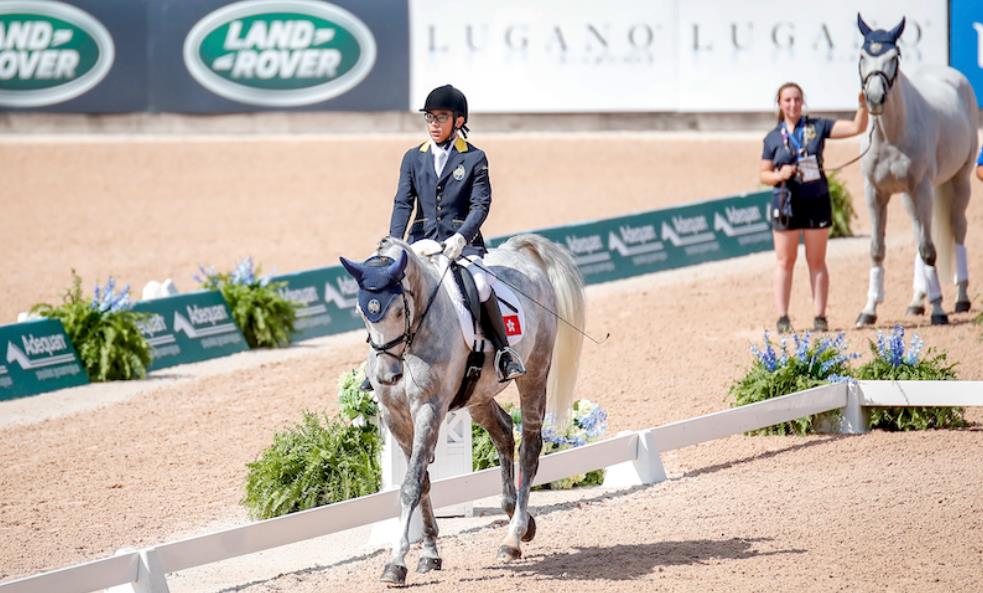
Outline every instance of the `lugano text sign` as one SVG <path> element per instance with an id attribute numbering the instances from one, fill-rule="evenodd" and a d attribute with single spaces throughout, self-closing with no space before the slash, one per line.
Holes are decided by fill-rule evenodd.
<path id="1" fill-rule="evenodd" d="M 371 30 L 351 12 L 326 2 L 310 0 L 249 0 L 225 6 L 208 14 L 193 26 L 186 38 L 183 49 L 185 65 L 197 82 L 217 95 L 239 102 L 262 106 L 285 107 L 315 104 L 343 94 L 363 81 L 375 65 L 377 47 Z"/>
<path id="2" fill-rule="evenodd" d="M 454 72 L 454 84 L 467 92 L 473 112 L 741 111 L 760 112 L 774 108 L 774 92 L 780 84 L 791 79 L 803 84 L 810 109 L 849 110 L 856 108 L 860 82 L 856 72 L 861 38 L 855 23 L 858 10 L 876 27 L 891 28 L 905 15 L 908 24 L 901 41 L 904 68 L 927 64 L 947 64 L 947 3 L 919 0 L 834 0 L 798 5 L 790 11 L 785 0 L 759 0 L 744 3 L 725 0 L 674 0 L 589 2 L 580 0 L 538 0 L 532 3 L 521 0 L 459 0 L 450 12 L 441 0 L 410 0 L 411 46 L 411 103 L 421 102 L 429 89 L 445 82 L 446 72 Z"/>
<path id="3" fill-rule="evenodd" d="M 0 326 L 0 400 L 12 399 L 62 388 L 86 384 L 89 378 L 59 320 L 42 319 L 22 323 Z"/>
<path id="4" fill-rule="evenodd" d="M 84 94 L 102 81 L 113 65 L 115 48 L 112 37 L 104 25 L 87 13 L 73 6 L 52 0 L 0 0 L 0 106 L 15 107 L 37 107 L 61 103 Z"/>

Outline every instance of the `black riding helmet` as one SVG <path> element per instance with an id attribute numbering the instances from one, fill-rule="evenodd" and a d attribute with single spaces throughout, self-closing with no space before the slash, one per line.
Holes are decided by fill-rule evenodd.
<path id="1" fill-rule="evenodd" d="M 450 110 L 454 115 L 455 121 L 458 116 L 463 116 L 464 120 L 464 124 L 461 128 L 462 133 L 466 136 L 469 130 L 467 126 L 468 116 L 468 104 L 465 95 L 458 89 L 449 84 L 434 88 L 428 95 L 423 108 L 418 111 L 423 112 L 429 112 L 434 110 L 443 109 Z"/>

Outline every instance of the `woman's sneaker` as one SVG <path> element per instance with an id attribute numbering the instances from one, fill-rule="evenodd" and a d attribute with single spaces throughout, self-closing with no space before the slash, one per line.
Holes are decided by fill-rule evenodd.
<path id="1" fill-rule="evenodd" d="M 826 316 L 821 315 L 814 318 L 814 331 L 821 332 L 825 332 L 829 330 L 828 322 Z"/>
<path id="2" fill-rule="evenodd" d="M 788 333 L 792 332 L 792 328 L 789 317 L 787 315 L 783 315 L 778 319 L 776 324 L 778 333 Z"/>

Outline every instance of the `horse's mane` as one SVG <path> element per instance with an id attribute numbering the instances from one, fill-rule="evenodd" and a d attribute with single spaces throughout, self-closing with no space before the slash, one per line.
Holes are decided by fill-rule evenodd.
<path id="1" fill-rule="evenodd" d="M 407 277 L 416 290 L 427 287 L 437 280 L 437 269 L 425 258 L 417 254 L 408 243 L 400 239 L 388 236 L 381 239 L 378 244 L 376 250 L 376 255 L 383 255 L 397 259 L 399 249 L 405 252 L 408 259 L 407 270 L 414 270 L 414 272 L 408 273 Z"/>

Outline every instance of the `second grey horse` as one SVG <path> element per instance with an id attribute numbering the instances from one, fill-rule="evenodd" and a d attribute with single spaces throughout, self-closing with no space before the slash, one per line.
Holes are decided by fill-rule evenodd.
<path id="1" fill-rule="evenodd" d="M 865 182 L 865 197 L 872 219 L 871 263 L 867 304 L 857 319 L 857 326 L 873 325 L 877 319 L 876 306 L 884 300 L 884 267 L 887 204 L 892 194 L 901 192 L 907 210 L 912 218 L 918 249 L 915 259 L 914 294 L 907 313 L 918 315 L 924 314 L 923 299 L 927 296 L 932 308 L 932 324 L 946 324 L 948 318 L 943 308 L 939 272 L 950 275 L 955 258 L 954 280 L 957 286 L 956 312 L 968 311 L 971 307 L 967 291 L 969 277 L 965 241 L 967 226 L 966 212 L 971 194 L 970 179 L 977 153 L 977 101 L 970 83 L 959 71 L 945 66 L 923 67 L 909 77 L 901 71 L 899 39 L 904 30 L 905 19 L 889 31 L 871 29 L 858 13 L 858 26 L 864 37 L 859 66 L 863 92 L 871 115 L 869 148 L 865 145 L 861 164 Z"/>

